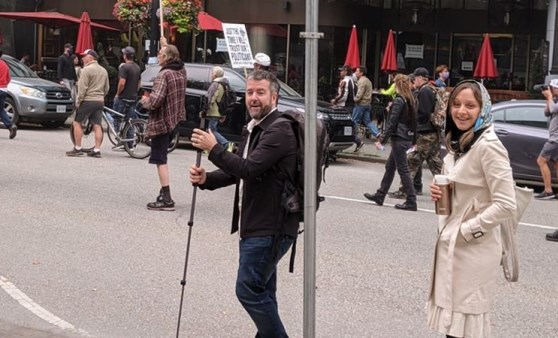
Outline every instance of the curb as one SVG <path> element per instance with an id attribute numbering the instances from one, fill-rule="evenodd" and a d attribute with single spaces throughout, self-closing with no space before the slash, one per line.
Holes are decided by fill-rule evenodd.
<path id="1" fill-rule="evenodd" d="M 338 158 L 350 159 L 374 163 L 384 163 L 386 162 L 386 158 L 379 156 L 375 155 L 363 154 L 355 153 L 357 154 L 351 154 L 344 152 L 340 152 L 336 154 Z"/>

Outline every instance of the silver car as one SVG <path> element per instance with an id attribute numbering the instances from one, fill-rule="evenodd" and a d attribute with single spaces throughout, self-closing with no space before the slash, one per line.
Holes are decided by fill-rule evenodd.
<path id="1" fill-rule="evenodd" d="M 4 107 L 14 123 L 18 125 L 22 122 L 26 122 L 39 123 L 45 127 L 58 127 L 63 125 L 68 117 L 72 114 L 74 103 L 69 90 L 62 85 L 40 78 L 29 68 L 21 63 L 16 59 L 7 55 L 2 55 L 2 60 L 6 62 L 9 68 L 11 80 L 8 86 L 8 94 Z"/>
<path id="2" fill-rule="evenodd" d="M 494 104 L 492 107 L 495 131 L 501 141 L 508 151 L 514 179 L 519 183 L 539 186 L 543 184 L 542 176 L 539 168 L 537 164 L 537 158 L 544 144 L 548 140 L 549 134 L 547 117 L 544 116 L 545 100 L 512 100 Z M 551 163 L 552 179 L 552 186 L 558 187 L 558 182 L 553 166 Z"/>

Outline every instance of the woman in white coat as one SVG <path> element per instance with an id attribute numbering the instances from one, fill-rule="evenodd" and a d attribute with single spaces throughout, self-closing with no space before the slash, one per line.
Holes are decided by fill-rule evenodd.
<path id="1" fill-rule="evenodd" d="M 449 153 L 444 159 L 443 173 L 447 175 L 452 184 L 452 208 L 450 216 L 439 216 L 438 238 L 436 243 L 434 264 L 428 304 L 428 324 L 430 328 L 449 337 L 491 337 L 489 312 L 494 299 L 498 276 L 502 271 L 500 267 L 502 251 L 499 224 L 505 220 L 511 218 L 516 207 L 515 200 L 514 184 L 507 151 L 499 140 L 492 125 L 491 104 L 490 97 L 485 87 L 480 83 L 468 80 L 460 83 L 454 88 L 449 99 L 445 132 L 445 142 Z M 441 189 L 433 183 L 430 187 L 433 201 L 438 200 L 441 196 Z"/>

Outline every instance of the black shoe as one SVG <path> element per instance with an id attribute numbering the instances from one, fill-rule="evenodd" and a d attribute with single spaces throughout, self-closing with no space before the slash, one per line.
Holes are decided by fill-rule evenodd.
<path id="1" fill-rule="evenodd" d="M 417 204 L 412 202 L 407 201 L 404 203 L 395 205 L 395 208 L 400 210 L 417 211 Z"/>
<path id="2" fill-rule="evenodd" d="M 165 201 L 163 197 L 160 194 L 155 201 L 147 204 L 147 209 L 151 210 L 168 211 L 173 211 L 175 210 L 175 206 L 174 201 L 170 200 L 171 201 Z"/>
<path id="3" fill-rule="evenodd" d="M 359 141 L 361 142 L 357 143 L 355 148 L 354 153 L 356 153 L 360 151 L 365 144 L 364 141 Z"/>
<path id="4" fill-rule="evenodd" d="M 14 123 L 10 128 L 9 135 L 9 139 L 12 139 L 16 137 L 17 133 L 17 129 L 18 129 L 16 125 Z"/>
<path id="5" fill-rule="evenodd" d="M 406 194 L 403 192 L 399 190 L 396 190 L 398 191 L 388 193 L 388 197 L 396 199 L 406 199 Z"/>
<path id="6" fill-rule="evenodd" d="M 382 206 L 384 201 L 385 196 L 381 196 L 380 194 L 376 193 L 374 194 L 364 193 L 364 197 L 369 200 L 375 202 L 377 205 Z"/>
<path id="7" fill-rule="evenodd" d="M 535 199 L 546 200 L 554 199 L 555 198 L 555 194 L 553 192 L 549 192 L 543 191 L 543 192 L 534 196 Z"/>
<path id="8" fill-rule="evenodd" d="M 558 242 L 558 230 L 555 231 L 555 232 L 548 234 L 546 234 L 546 240 L 551 241 Z"/>
<path id="9" fill-rule="evenodd" d="M 71 157 L 82 156 L 84 155 L 84 151 L 83 153 L 82 149 L 79 150 L 75 148 L 74 147 L 71 151 L 67 151 L 66 154 L 66 155 Z"/>
<path id="10" fill-rule="evenodd" d="M 101 153 L 102 152 L 93 150 L 89 152 L 88 151 L 87 156 L 91 157 L 100 158 L 101 158 Z"/>

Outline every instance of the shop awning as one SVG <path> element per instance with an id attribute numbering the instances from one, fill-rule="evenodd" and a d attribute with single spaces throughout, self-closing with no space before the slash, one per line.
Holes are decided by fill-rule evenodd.
<path id="1" fill-rule="evenodd" d="M 53 11 L 49 12 L 0 12 L 0 18 L 13 19 L 11 20 L 29 21 L 55 28 L 61 28 L 79 25 L 81 21 L 79 18 Z M 91 27 L 94 28 L 115 31 L 121 31 L 121 30 L 113 27 L 93 22 L 91 22 Z"/>

